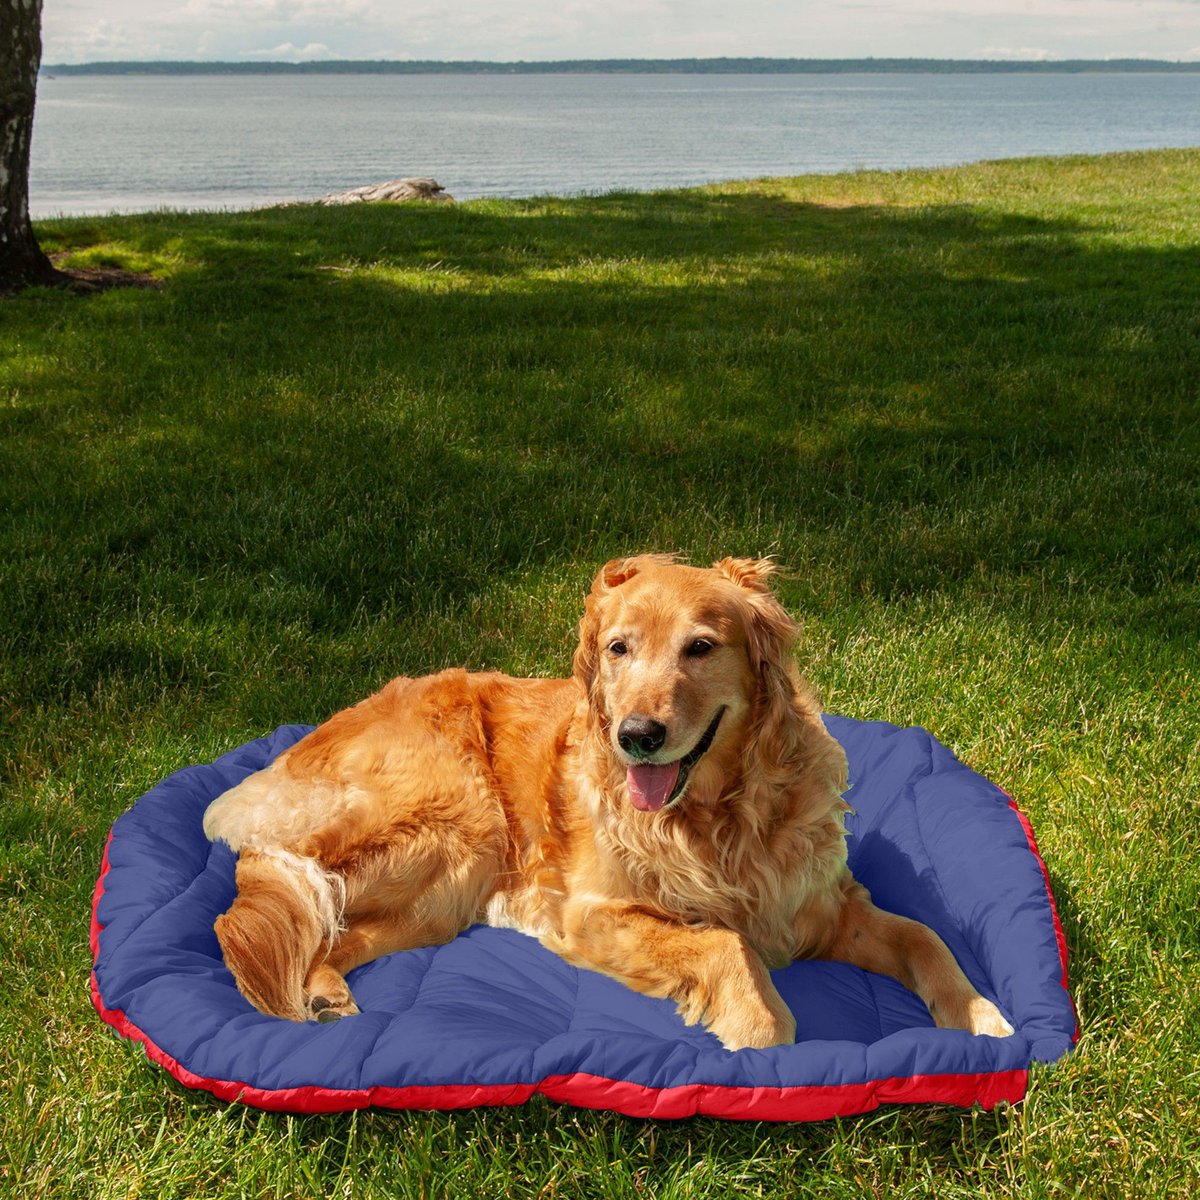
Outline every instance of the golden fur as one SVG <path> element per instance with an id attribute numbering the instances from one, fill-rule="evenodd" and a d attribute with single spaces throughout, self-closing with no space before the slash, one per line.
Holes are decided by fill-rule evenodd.
<path id="1" fill-rule="evenodd" d="M 940 939 L 923 925 L 878 910 L 847 870 L 844 826 L 846 763 L 789 656 L 798 629 L 770 590 L 771 562 L 727 558 L 704 570 L 648 554 L 609 562 L 595 578 L 580 626 L 572 679 L 542 680 L 452 670 L 421 679 L 401 678 L 330 720 L 208 807 L 204 831 L 238 850 L 237 898 L 215 925 L 227 963 L 244 995 L 262 1011 L 295 1020 L 332 1019 L 357 1012 L 343 976 L 357 965 L 391 951 L 445 942 L 476 920 L 523 930 L 577 965 L 605 972 L 641 992 L 674 1000 L 685 1022 L 702 1022 L 729 1048 L 770 1046 L 794 1040 L 794 1021 L 767 973 L 797 957 L 829 957 L 893 975 L 924 998 L 938 1024 L 1002 1037 L 1012 1031 L 996 1008 L 973 989 Z"/>

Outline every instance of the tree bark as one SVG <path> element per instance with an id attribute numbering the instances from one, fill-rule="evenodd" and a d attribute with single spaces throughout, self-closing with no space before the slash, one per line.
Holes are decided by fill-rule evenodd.
<path id="1" fill-rule="evenodd" d="M 0 292 L 14 291 L 33 283 L 55 283 L 63 280 L 38 245 L 29 216 L 28 197 L 30 149 L 38 71 L 41 58 L 40 25 L 43 0 L 0 0 Z"/>

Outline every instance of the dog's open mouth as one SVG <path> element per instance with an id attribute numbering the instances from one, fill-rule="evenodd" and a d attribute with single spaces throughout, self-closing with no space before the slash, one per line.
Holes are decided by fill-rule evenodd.
<path id="1" fill-rule="evenodd" d="M 646 812 L 658 811 L 672 804 L 684 791 L 691 770 L 711 745 L 725 710 L 724 705 L 718 712 L 695 747 L 687 754 L 672 763 L 662 764 L 637 764 L 627 768 L 627 785 L 630 801 L 636 809 Z"/>

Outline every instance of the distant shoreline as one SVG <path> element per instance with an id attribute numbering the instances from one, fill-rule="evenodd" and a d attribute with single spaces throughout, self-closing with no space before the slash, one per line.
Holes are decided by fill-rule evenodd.
<path id="1" fill-rule="evenodd" d="M 495 62 L 471 60 L 338 60 L 305 62 L 191 61 L 118 61 L 69 64 L 43 64 L 41 74 L 52 76 L 102 75 L 164 75 L 453 74 L 556 74 L 587 73 L 636 74 L 862 74 L 1125 73 L 1192 73 L 1200 71 L 1200 61 L 1129 59 L 1099 60 L 1043 60 L 1033 61 L 912 58 L 807 59 L 795 58 L 684 58 L 676 59 L 622 59 Z"/>

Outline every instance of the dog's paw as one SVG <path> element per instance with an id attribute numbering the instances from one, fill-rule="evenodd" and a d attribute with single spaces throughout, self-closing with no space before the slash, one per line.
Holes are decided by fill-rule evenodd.
<path id="1" fill-rule="evenodd" d="M 706 1006 L 700 1019 L 707 1029 L 718 1038 L 726 1049 L 733 1050 L 752 1048 L 759 1049 L 794 1043 L 796 1030 L 794 1017 L 774 988 L 768 984 L 769 992 L 760 995 L 755 988 L 743 987 L 724 989 L 725 993 Z M 696 1018 L 688 1021 L 688 1014 L 684 1013 L 684 1020 L 693 1025 Z"/>
<path id="2" fill-rule="evenodd" d="M 306 1006 L 309 1020 L 314 1020 L 320 1023 L 330 1023 L 341 1019 L 346 1016 L 356 1015 L 360 1011 L 351 997 L 339 1003 L 324 996 L 313 996 L 308 998 Z"/>
<path id="3" fill-rule="evenodd" d="M 957 998 L 951 1002 L 943 1002 L 932 1009 L 936 1024 L 941 1028 L 962 1029 L 973 1034 L 1000 1037 L 1012 1036 L 1014 1030 L 995 1005 L 972 989 L 969 993 Z"/>
<path id="4" fill-rule="evenodd" d="M 344 1017 L 358 1014 L 359 1010 L 343 977 L 327 966 L 320 966 L 313 971 L 309 978 L 305 995 L 306 1019 L 328 1024 Z"/>
<path id="5" fill-rule="evenodd" d="M 972 1034 L 999 1037 L 1009 1037 L 1015 1032 L 1013 1028 L 994 1004 L 981 996 L 976 996 L 968 1005 L 968 1022 L 966 1026 Z"/>
<path id="6" fill-rule="evenodd" d="M 727 1050 L 754 1049 L 765 1049 L 773 1046 L 794 1044 L 795 1038 L 795 1021 L 789 1016 L 788 1020 L 773 1018 L 755 1020 L 740 1016 L 734 1019 L 724 1019 L 719 1022 L 709 1023 L 708 1027 Z"/>
<path id="7" fill-rule="evenodd" d="M 737 935 L 729 931 L 709 930 L 710 939 L 720 938 L 717 947 L 720 952 L 709 956 L 706 967 L 684 992 L 676 992 L 677 1009 L 687 1025 L 701 1024 L 729 1050 L 752 1048 L 759 1049 L 795 1043 L 795 1019 L 773 984 L 761 958 Z"/>

